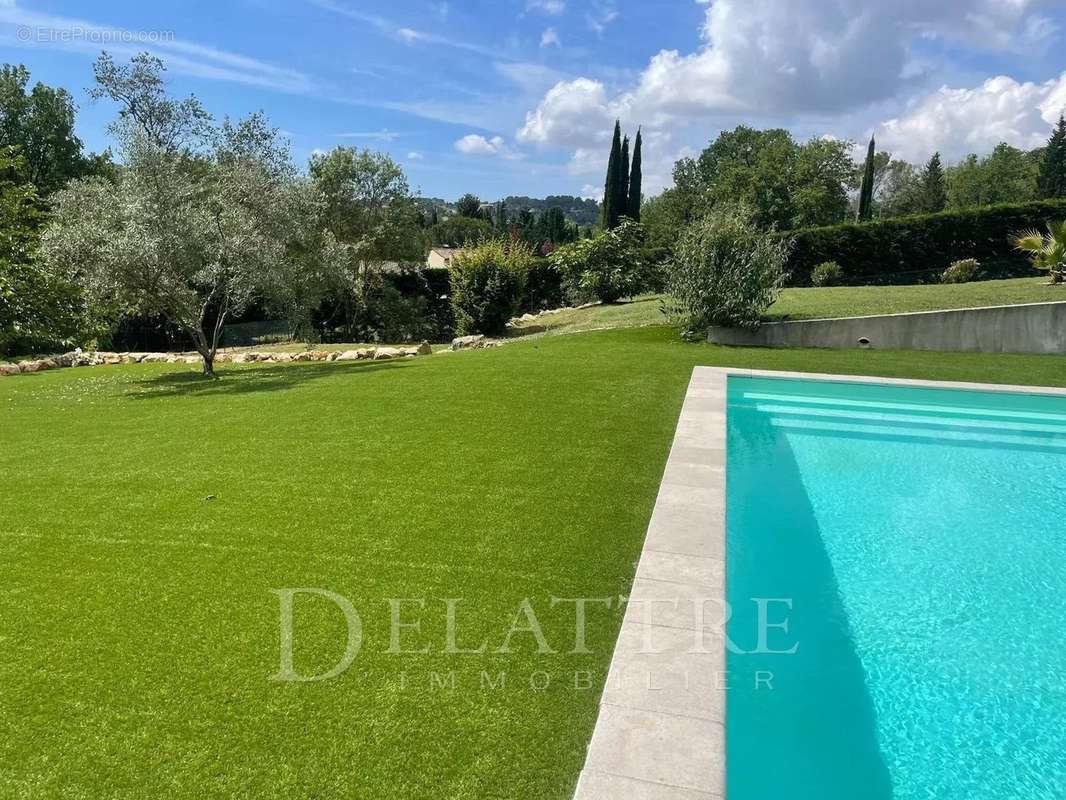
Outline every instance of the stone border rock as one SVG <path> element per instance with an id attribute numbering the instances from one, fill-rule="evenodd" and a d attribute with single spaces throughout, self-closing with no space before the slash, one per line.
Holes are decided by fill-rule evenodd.
<path id="1" fill-rule="evenodd" d="M 146 364 L 159 363 L 197 365 L 203 363 L 200 355 L 164 353 L 116 352 L 86 352 L 76 350 L 62 355 L 43 359 L 21 361 L 17 363 L 0 363 L 0 376 L 27 374 L 62 368 L 142 363 Z M 423 342 L 419 346 L 402 348 L 379 347 L 342 351 L 310 350 L 293 353 L 287 352 L 252 351 L 233 354 L 221 352 L 216 355 L 215 364 L 239 364 L 269 362 L 277 363 L 323 361 L 385 360 L 431 355 L 434 351 L 428 342 Z"/>

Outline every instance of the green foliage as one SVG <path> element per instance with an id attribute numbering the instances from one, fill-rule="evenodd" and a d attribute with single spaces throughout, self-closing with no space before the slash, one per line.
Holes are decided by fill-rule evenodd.
<path id="1" fill-rule="evenodd" d="M 944 174 L 939 153 L 937 152 L 930 158 L 922 172 L 920 178 L 919 201 L 920 211 L 924 213 L 936 213 L 944 210 L 947 205 L 947 192 Z"/>
<path id="2" fill-rule="evenodd" d="M 965 208 L 1006 203 L 1030 202 L 1037 199 L 1037 179 L 1040 163 L 1035 155 L 1001 143 L 987 156 L 981 159 L 972 153 L 957 165 L 946 169 L 948 208 Z"/>
<path id="3" fill-rule="evenodd" d="M 471 244 L 475 244 L 481 241 L 492 237 L 494 231 L 491 223 L 482 219 L 477 219 L 456 215 L 439 221 L 429 231 L 430 238 L 434 246 L 462 247 Z"/>
<path id="4" fill-rule="evenodd" d="M 119 104 L 119 119 L 112 126 L 112 132 L 123 139 L 130 129 L 137 129 L 154 146 L 170 154 L 203 151 L 209 147 L 213 126 L 211 117 L 194 95 L 179 100 L 169 97 L 163 75 L 165 67 L 161 59 L 146 52 L 137 53 L 126 65 L 116 64 L 110 54 L 103 52 L 93 66 L 95 85 L 88 91 L 92 99 L 109 99 Z"/>
<path id="5" fill-rule="evenodd" d="M 816 265 L 812 271 L 811 278 L 812 285 L 816 287 L 823 287 L 838 286 L 843 283 L 843 272 L 840 266 L 834 261 L 828 261 Z"/>
<path id="6" fill-rule="evenodd" d="M 623 210 L 619 206 L 621 178 L 621 169 L 622 150 L 620 121 L 616 120 L 607 170 L 602 207 L 601 229 L 606 230 L 612 229 L 617 226 Z"/>
<path id="7" fill-rule="evenodd" d="M 640 129 L 638 128 L 633 151 L 632 163 L 630 171 L 628 193 L 627 214 L 629 218 L 637 222 L 641 222 L 642 184 L 642 134 Z"/>
<path id="8" fill-rule="evenodd" d="M 456 211 L 460 217 L 478 220 L 483 219 L 483 215 L 481 209 L 481 200 L 475 195 L 468 193 L 460 198 L 456 204 Z"/>
<path id="9" fill-rule="evenodd" d="M 560 308 L 564 305 L 565 299 L 561 275 L 551 262 L 550 258 L 537 257 L 532 262 L 527 273 L 525 286 L 519 310 L 524 313 L 530 312 L 535 313 L 543 310 Z"/>
<path id="10" fill-rule="evenodd" d="M 673 311 L 687 330 L 703 334 L 711 325 L 745 327 L 757 326 L 766 310 L 772 305 L 784 280 L 784 268 L 791 245 L 787 239 L 762 230 L 756 226 L 746 210 L 730 209 L 713 213 L 689 226 L 682 235 L 668 269 L 667 290 L 675 303 Z"/>
<path id="11" fill-rule="evenodd" d="M 604 303 L 612 303 L 624 297 L 629 297 L 641 290 L 640 281 L 643 273 L 642 250 L 644 239 L 643 226 L 624 218 L 616 228 L 604 231 L 591 239 L 583 239 L 555 250 L 550 257 L 551 263 L 560 274 L 571 302 L 581 302 L 593 297 Z"/>
<path id="12" fill-rule="evenodd" d="M 763 228 L 784 228 L 829 224 L 841 221 L 846 215 L 848 206 L 847 187 L 854 182 L 855 166 L 851 159 L 849 142 L 817 139 L 798 145 L 787 130 L 777 129 L 762 131 L 739 125 L 735 130 L 724 132 L 695 159 L 682 159 L 675 165 L 674 178 L 687 218 L 694 219 L 713 209 L 740 203 L 751 209 L 755 224 Z"/>
<path id="13" fill-rule="evenodd" d="M 874 191 L 873 216 L 879 218 L 888 218 L 921 213 L 921 185 L 919 172 L 913 165 L 905 161 L 892 159 L 889 153 L 881 152 L 877 156 Z"/>
<path id="14" fill-rule="evenodd" d="M 36 187 L 39 195 L 46 196 L 65 185 L 71 179 L 84 176 L 102 168 L 106 158 L 97 156 L 88 159 L 83 155 L 82 142 L 74 133 L 75 109 L 73 99 L 65 89 L 56 89 L 39 82 L 27 91 L 30 74 L 24 66 L 6 64 L 0 70 L 0 147 L 17 147 L 24 160 L 27 180 Z"/>
<path id="15" fill-rule="evenodd" d="M 45 215 L 35 188 L 27 179 L 27 166 L 17 147 L 0 148 L 0 355 L 59 349 L 80 342 L 81 298 L 74 286 L 51 275 L 41 268 L 38 257 L 40 231 Z"/>
<path id="16" fill-rule="evenodd" d="M 809 285 L 814 266 L 825 261 L 838 261 L 844 273 L 845 282 L 855 284 L 886 283 L 906 284 L 939 280 L 944 265 L 962 257 L 975 257 L 986 263 L 1011 258 L 1013 253 L 1012 238 L 1017 231 L 1041 227 L 1051 220 L 1066 216 L 1066 201 L 1045 201 L 1023 204 L 993 206 L 890 219 L 798 230 L 787 234 L 796 241 L 787 266 L 791 285 Z"/>
<path id="17" fill-rule="evenodd" d="M 948 284 L 956 284 L 972 282 L 977 279 L 980 265 L 977 259 L 970 258 L 955 261 L 944 271 L 941 277 L 941 283 Z"/>
<path id="18" fill-rule="evenodd" d="M 297 182 L 287 148 L 259 114 L 208 129 L 195 100 L 173 101 L 162 94 L 159 62 L 145 55 L 126 67 L 117 67 L 104 56 L 97 63 L 100 93 L 124 103 L 121 126 L 123 167 L 116 185 L 101 179 L 80 179 L 54 195 L 54 219 L 42 239 L 42 251 L 53 276 L 79 284 L 89 308 L 162 316 L 189 337 L 204 360 L 204 373 L 211 376 L 220 334 L 227 319 L 249 307 L 261 289 L 284 281 L 280 274 L 289 268 L 293 241 L 304 226 L 317 224 L 303 217 L 303 210 L 314 211 L 317 205 L 300 196 L 305 187 Z M 326 246 L 318 257 L 305 253 L 300 270 L 323 269 L 334 248 Z M 129 97 L 144 99 L 144 106 L 130 102 Z"/>
<path id="19" fill-rule="evenodd" d="M 1048 221 L 1046 224 L 1047 234 L 1031 229 L 1015 236 L 1013 241 L 1015 248 L 1029 255 L 1035 268 L 1049 272 L 1053 283 L 1060 283 L 1066 281 L 1066 221 Z"/>
<path id="20" fill-rule="evenodd" d="M 309 173 L 314 185 L 326 202 L 324 222 L 337 241 L 352 245 L 361 262 L 404 261 L 419 261 L 424 258 L 425 250 L 418 226 L 417 212 L 403 168 L 386 154 L 346 147 L 337 147 L 327 153 L 312 155 L 309 166 Z"/>
<path id="21" fill-rule="evenodd" d="M 688 201 L 688 197 L 683 189 L 678 187 L 672 187 L 665 190 L 660 194 L 645 201 L 642 206 L 641 215 L 641 222 L 646 231 L 648 245 L 657 248 L 672 250 L 681 231 L 695 219 L 695 208 Z"/>
<path id="22" fill-rule="evenodd" d="M 1060 115 L 1059 120 L 1047 144 L 1039 171 L 1037 182 L 1037 189 L 1039 197 L 1046 199 L 1057 198 L 1066 198 L 1066 116 Z"/>
<path id="23" fill-rule="evenodd" d="M 496 239 L 486 241 L 462 251 L 456 255 L 451 268 L 451 297 L 457 332 L 461 335 L 475 334 L 500 335 L 505 331 L 507 323 L 518 311 L 527 275 L 534 258 L 529 246 L 517 240 Z"/>
<path id="24" fill-rule="evenodd" d="M 868 148 L 860 189 L 857 216 L 857 221 L 865 221 L 872 218 L 875 177 L 876 146 L 875 139 L 871 137 Z"/>

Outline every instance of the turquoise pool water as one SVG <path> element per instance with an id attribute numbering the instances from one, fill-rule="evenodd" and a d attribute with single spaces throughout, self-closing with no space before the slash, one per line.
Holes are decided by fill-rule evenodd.
<path id="1" fill-rule="evenodd" d="M 728 794 L 730 800 L 1046 800 L 1066 798 L 1066 398 L 792 380 L 731 378 L 729 382 L 727 595 L 734 613 L 729 625 L 727 724 Z M 768 625 L 759 654 L 759 606 Z"/>

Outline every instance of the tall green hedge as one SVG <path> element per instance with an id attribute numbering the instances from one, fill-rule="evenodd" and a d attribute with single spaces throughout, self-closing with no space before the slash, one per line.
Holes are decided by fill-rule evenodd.
<path id="1" fill-rule="evenodd" d="M 842 268 L 844 282 L 848 284 L 906 284 L 936 282 L 945 268 L 958 259 L 975 258 L 982 261 L 1013 260 L 1021 270 L 1025 269 L 1025 260 L 1014 251 L 1009 239 L 1019 231 L 1043 227 L 1047 221 L 1066 219 L 1066 199 L 1019 204 L 1008 204 L 875 221 L 796 230 L 781 235 L 793 237 L 795 244 L 787 266 L 790 285 L 808 286 L 813 267 L 823 262 L 836 261 Z"/>

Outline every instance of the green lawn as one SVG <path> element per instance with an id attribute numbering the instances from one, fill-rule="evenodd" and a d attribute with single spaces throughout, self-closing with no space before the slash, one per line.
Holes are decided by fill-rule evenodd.
<path id="1" fill-rule="evenodd" d="M 193 366 L 149 365 L 73 369 L 0 379 L 0 478 L 5 494 L 0 519 L 0 798 L 461 798 L 568 799 L 582 762 L 621 611 L 589 608 L 588 655 L 572 655 L 573 607 L 551 604 L 551 597 L 615 597 L 629 586 L 691 369 L 701 364 L 1056 385 L 1066 381 L 1061 357 L 737 349 L 685 344 L 668 328 L 643 328 L 518 341 L 500 349 L 395 361 L 224 366 L 216 383 L 201 379 Z M 316 683 L 272 683 L 278 664 L 278 603 L 271 588 L 320 586 L 349 598 L 361 614 L 365 641 L 352 667 L 336 680 Z M 303 597 L 296 606 L 296 666 L 305 673 L 328 667 L 344 650 L 340 612 L 322 600 Z M 529 598 L 555 654 L 538 654 L 532 635 L 516 635 L 513 654 L 446 654 L 444 598 L 458 598 L 457 647 L 500 646 L 522 599 Z M 405 628 L 401 646 L 428 654 L 390 654 L 388 598 L 427 598 L 420 631 Z M 504 688 L 481 687 L 480 672 L 508 674 Z M 455 688 L 434 687 L 431 674 L 455 671 Z M 594 673 L 593 689 L 574 688 L 576 670 Z"/>
<path id="2" fill-rule="evenodd" d="M 1046 277 L 1038 277 L 948 285 L 839 287 L 825 288 L 792 288 L 783 290 L 778 301 L 770 308 L 767 318 L 771 320 L 829 318 L 930 310 L 1066 300 L 1066 285 L 1048 286 Z M 658 296 L 646 295 L 629 302 L 606 306 L 599 305 L 541 316 L 534 322 L 522 323 L 515 332 L 523 334 L 544 332 L 564 333 L 605 328 L 663 325 L 665 319 L 660 309 L 661 301 Z"/>

